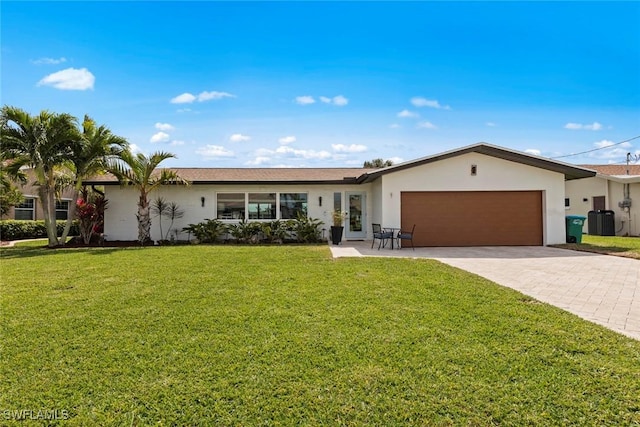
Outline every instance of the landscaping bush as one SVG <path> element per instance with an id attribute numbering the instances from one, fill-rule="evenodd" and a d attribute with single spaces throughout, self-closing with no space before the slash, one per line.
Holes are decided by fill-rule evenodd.
<path id="1" fill-rule="evenodd" d="M 47 233 L 43 220 L 2 220 L 0 223 L 0 238 L 3 240 L 16 240 L 38 238 L 47 238 Z M 71 236 L 79 235 L 79 225 L 76 219 L 72 224 L 69 234 Z M 61 236 L 67 221 L 61 220 L 56 222 L 58 236 Z"/>
<path id="2" fill-rule="evenodd" d="M 321 241 L 321 228 L 322 222 L 318 219 L 308 218 L 301 215 L 297 219 L 285 220 L 277 220 L 265 222 L 259 221 L 248 221 L 242 220 L 238 223 L 226 224 L 217 219 L 206 219 L 202 222 L 195 224 L 190 224 L 181 230 L 194 236 L 200 243 L 216 243 L 224 233 L 229 233 L 237 243 L 247 243 L 251 244 L 264 243 L 317 243 Z"/>

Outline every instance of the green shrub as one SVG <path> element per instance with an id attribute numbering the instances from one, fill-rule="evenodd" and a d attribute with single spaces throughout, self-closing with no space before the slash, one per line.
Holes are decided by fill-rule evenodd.
<path id="1" fill-rule="evenodd" d="M 190 224 L 182 229 L 182 231 L 188 233 L 190 238 L 191 234 L 201 243 L 214 243 L 218 240 L 220 236 L 228 231 L 227 226 L 218 219 L 205 219 L 204 221 L 196 224 Z"/>
<path id="2" fill-rule="evenodd" d="M 43 220 L 0 220 L 0 238 L 3 240 L 16 240 L 38 238 L 43 238 L 47 237 L 45 225 Z M 78 221 L 74 220 L 68 236 L 74 236 L 79 235 L 79 230 Z M 62 220 L 56 222 L 58 236 L 61 236 L 67 221 Z"/>

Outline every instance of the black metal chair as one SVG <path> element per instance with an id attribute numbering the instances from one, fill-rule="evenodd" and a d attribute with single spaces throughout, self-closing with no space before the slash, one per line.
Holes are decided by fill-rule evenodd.
<path id="1" fill-rule="evenodd" d="M 403 240 L 407 240 L 411 242 L 411 244 L 412 250 L 416 250 L 414 248 L 413 241 L 413 237 L 416 225 L 414 224 L 410 232 L 401 230 L 398 233 L 396 238 L 398 242 L 398 247 L 399 249 L 403 247 L 401 244 L 402 239 Z"/>
<path id="2" fill-rule="evenodd" d="M 379 249 L 386 246 L 387 241 L 393 238 L 393 232 L 385 231 L 384 232 L 380 224 L 372 224 L 373 230 L 373 237 L 371 249 L 373 247 L 376 239 L 380 240 L 378 248 Z"/>

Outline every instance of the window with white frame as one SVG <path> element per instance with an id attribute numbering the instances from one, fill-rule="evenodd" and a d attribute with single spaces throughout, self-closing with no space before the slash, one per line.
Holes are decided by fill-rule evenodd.
<path id="1" fill-rule="evenodd" d="M 21 204 L 14 206 L 14 218 L 17 220 L 33 220 L 35 217 L 35 198 L 25 198 Z"/>
<path id="2" fill-rule="evenodd" d="M 217 218 L 220 219 L 231 220 L 235 219 L 239 220 L 245 218 L 245 193 L 217 193 Z"/>
<path id="3" fill-rule="evenodd" d="M 296 219 L 300 215 L 306 218 L 307 214 L 307 193 L 280 193 L 280 219 Z"/>
<path id="4" fill-rule="evenodd" d="M 55 206 L 56 214 L 55 212 L 56 220 L 67 220 L 68 218 L 69 206 L 69 201 L 65 200 L 59 200 L 61 201 L 56 201 Z"/>
<path id="5" fill-rule="evenodd" d="M 276 193 L 248 193 L 248 219 L 276 219 Z"/>
<path id="6" fill-rule="evenodd" d="M 299 215 L 307 216 L 308 198 L 308 193 L 257 193 L 217 193 L 217 211 L 216 215 L 218 219 L 225 220 L 239 220 L 243 219 L 252 220 L 296 219 Z"/>

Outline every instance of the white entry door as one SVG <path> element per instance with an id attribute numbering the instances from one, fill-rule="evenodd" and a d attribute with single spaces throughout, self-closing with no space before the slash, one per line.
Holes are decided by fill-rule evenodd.
<path id="1" fill-rule="evenodd" d="M 365 239 L 367 234 L 366 207 L 366 197 L 364 192 L 346 192 L 346 202 L 348 215 L 345 222 L 345 235 L 346 239 Z"/>

